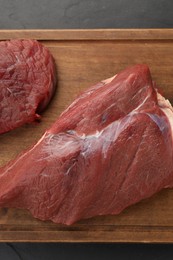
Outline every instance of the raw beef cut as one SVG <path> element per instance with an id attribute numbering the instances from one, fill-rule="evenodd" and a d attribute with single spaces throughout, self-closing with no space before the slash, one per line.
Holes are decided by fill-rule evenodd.
<path id="1" fill-rule="evenodd" d="M 98 215 L 117 214 L 127 207 L 141 200 L 149 197 L 163 188 L 173 187 L 173 154 L 172 143 L 173 111 L 170 103 L 161 96 L 153 85 L 149 70 L 146 65 L 136 65 L 125 70 L 112 78 L 101 82 L 81 94 L 60 116 L 54 124 L 33 147 L 8 164 L 0 170 L 0 207 L 6 207 L 27 208 L 33 216 L 42 220 L 51 220 L 57 223 L 63 223 L 69 225 L 81 219 L 88 218 Z"/>
<path id="2" fill-rule="evenodd" d="M 55 67 L 53 59 L 47 48 L 35 40 L 11 40 L 9 41 L 1 41 L 0 44 L 0 133 L 6 132 L 34 120 L 40 116 L 36 113 L 40 113 L 48 104 L 54 92 L 56 80 L 55 71 Z"/>

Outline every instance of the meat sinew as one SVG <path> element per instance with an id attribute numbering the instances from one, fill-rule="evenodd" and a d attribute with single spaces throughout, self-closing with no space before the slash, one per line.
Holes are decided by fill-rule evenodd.
<path id="1" fill-rule="evenodd" d="M 173 187 L 172 127 L 173 119 L 173 112 L 170 103 L 161 96 L 153 86 L 149 70 L 146 65 L 137 65 L 127 69 L 110 79 L 105 80 L 90 88 L 78 97 L 61 115 L 54 124 L 43 136 L 37 144 L 1 169 L 0 180 L 1 185 L 0 194 L 0 207 L 8 207 L 27 208 L 33 216 L 42 220 L 51 220 L 57 223 L 71 224 L 81 219 L 98 215 L 117 214 L 127 207 L 141 200 L 149 197 L 163 188 Z"/>
<path id="2" fill-rule="evenodd" d="M 0 133 L 6 132 L 34 120 L 39 117 L 37 113 L 41 112 L 48 104 L 54 92 L 56 80 L 55 73 L 55 67 L 53 59 L 47 48 L 35 40 L 11 40 L 9 41 L 4 41 L 0 42 Z"/>

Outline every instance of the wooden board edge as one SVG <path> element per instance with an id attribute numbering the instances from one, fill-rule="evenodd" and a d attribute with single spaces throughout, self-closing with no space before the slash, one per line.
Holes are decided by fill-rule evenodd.
<path id="1" fill-rule="evenodd" d="M 35 29 L 37 30 L 0 30 L 0 40 L 14 39 L 25 39 L 30 38 L 40 40 L 173 40 L 173 29 L 63 29 L 59 30 L 55 29 L 51 30 Z"/>
<path id="2" fill-rule="evenodd" d="M 72 243 L 173 243 L 173 233 L 168 231 L 161 233 L 153 230 L 146 232 L 132 232 L 130 231 L 125 233 L 117 231 L 106 231 L 108 232 L 102 231 L 98 232 L 92 231 L 85 232 L 81 231 L 60 231 L 56 232 L 52 231 L 44 232 L 45 231 L 40 232 L 34 231 L 30 232 L 20 231 L 6 231 L 0 234 L 0 242 L 56 242 L 65 243 L 63 242 Z"/>

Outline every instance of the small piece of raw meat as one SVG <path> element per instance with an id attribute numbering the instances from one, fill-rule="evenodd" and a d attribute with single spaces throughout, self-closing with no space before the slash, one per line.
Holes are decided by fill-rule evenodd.
<path id="1" fill-rule="evenodd" d="M 173 153 L 172 144 L 173 112 L 170 103 L 161 96 L 153 86 L 149 70 L 146 65 L 137 65 L 123 71 L 114 77 L 99 83 L 86 91 L 75 100 L 70 107 L 65 110 L 50 129 L 44 134 L 37 144 L 1 169 L 0 174 L 0 207 L 14 207 L 28 209 L 34 217 L 44 220 L 51 220 L 57 223 L 71 224 L 81 219 L 88 218 L 98 215 L 119 214 L 122 210 L 131 205 L 151 196 L 162 189 L 173 186 Z"/>
<path id="2" fill-rule="evenodd" d="M 42 111 L 48 104 L 54 92 L 56 83 L 55 70 L 55 65 L 52 57 L 47 48 L 35 40 L 12 40 L 8 41 L 1 41 L 0 44 L 0 133 L 6 132 L 22 125 L 33 121 L 40 116 L 37 113 Z"/>

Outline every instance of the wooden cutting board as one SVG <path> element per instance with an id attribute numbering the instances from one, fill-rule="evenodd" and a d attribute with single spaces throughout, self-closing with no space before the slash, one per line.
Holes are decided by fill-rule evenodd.
<path id="1" fill-rule="evenodd" d="M 42 115 L 42 122 L 30 125 L 26 125 L 11 132 L 0 136 L 0 142 L 1 146 L 0 155 L 0 165 L 2 165 L 33 144 L 40 138 L 43 133 L 55 120 L 59 115 L 81 91 L 103 79 L 110 77 L 130 65 L 140 63 L 144 63 L 148 64 L 151 70 L 153 78 L 162 89 L 165 96 L 173 103 L 173 29 L 162 29 L 126 30 L 122 30 L 51 30 L 5 31 L 0 31 L 0 40 L 19 38 L 29 38 L 38 39 L 49 48 L 55 59 L 57 65 L 58 79 L 58 89 L 54 98 L 48 108 Z M 0 209 L 0 241 L 10 241 L 69 242 L 173 242 L 173 189 L 163 191 L 149 199 L 130 207 L 118 216 L 103 216 L 81 221 L 69 227 L 48 222 L 44 222 L 34 219 L 26 210 L 8 209 Z"/>

